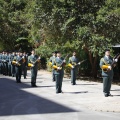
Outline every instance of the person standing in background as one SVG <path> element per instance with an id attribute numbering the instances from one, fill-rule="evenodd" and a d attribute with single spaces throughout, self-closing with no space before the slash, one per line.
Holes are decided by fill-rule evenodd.
<path id="1" fill-rule="evenodd" d="M 51 56 L 49 61 L 49 65 L 52 66 L 52 62 L 55 61 L 56 56 L 56 52 L 52 52 L 52 56 Z M 54 83 L 55 79 L 55 71 L 52 67 L 52 80 Z"/>
<path id="2" fill-rule="evenodd" d="M 72 85 L 76 85 L 76 78 L 78 65 L 80 65 L 80 63 L 78 63 L 78 58 L 76 56 L 76 52 L 74 50 L 73 54 L 74 55 L 69 58 L 69 63 L 71 66 L 71 83 Z"/>
<path id="3" fill-rule="evenodd" d="M 25 79 L 26 79 L 27 73 L 27 69 L 28 61 L 28 57 L 26 53 L 26 52 L 23 53 L 24 59 L 22 69 L 23 74 L 24 78 Z"/>

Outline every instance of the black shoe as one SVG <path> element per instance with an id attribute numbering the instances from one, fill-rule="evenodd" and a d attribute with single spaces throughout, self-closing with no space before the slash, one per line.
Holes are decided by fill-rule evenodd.
<path id="1" fill-rule="evenodd" d="M 76 85 L 76 83 L 71 83 L 71 85 Z"/>
<path id="2" fill-rule="evenodd" d="M 21 83 L 21 81 L 17 81 L 17 83 Z"/>
<path id="3" fill-rule="evenodd" d="M 107 93 L 105 96 L 106 97 L 108 97 Z"/>
<path id="4" fill-rule="evenodd" d="M 13 77 L 15 77 L 14 73 L 12 76 Z"/>
<path id="5" fill-rule="evenodd" d="M 35 85 L 30 85 L 33 87 L 38 87 Z"/>
<path id="6" fill-rule="evenodd" d="M 64 93 L 61 91 L 56 91 L 56 94 L 60 93 Z"/>
<path id="7" fill-rule="evenodd" d="M 108 94 L 108 96 L 113 97 L 113 96 L 114 95 Z"/>

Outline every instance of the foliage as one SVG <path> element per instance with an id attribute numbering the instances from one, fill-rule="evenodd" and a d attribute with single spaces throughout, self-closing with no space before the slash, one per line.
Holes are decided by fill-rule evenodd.
<path id="1" fill-rule="evenodd" d="M 92 73 L 96 73 L 95 72 L 97 68 L 96 64 L 100 55 L 101 57 L 105 48 L 109 48 L 111 49 L 114 44 L 120 42 L 120 0 L 99 0 L 101 1 L 95 0 L 0 0 L 0 43 L 3 44 L 3 48 L 13 49 L 14 47 L 23 49 L 23 45 L 26 48 L 35 48 L 38 54 L 45 57 L 50 57 L 52 51 L 60 50 L 63 53 L 64 57 L 66 53 L 72 53 L 73 50 L 77 51 L 79 58 L 83 59 L 87 56 L 91 65 Z"/>

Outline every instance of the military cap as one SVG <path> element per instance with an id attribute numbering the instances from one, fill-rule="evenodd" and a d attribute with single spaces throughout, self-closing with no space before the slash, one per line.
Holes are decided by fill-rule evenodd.
<path id="1" fill-rule="evenodd" d="M 107 48 L 106 47 L 105 52 L 109 51 L 111 50 Z"/>

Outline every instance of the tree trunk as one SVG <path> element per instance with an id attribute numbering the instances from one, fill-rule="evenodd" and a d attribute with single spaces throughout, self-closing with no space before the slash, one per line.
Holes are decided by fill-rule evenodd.
<path id="1" fill-rule="evenodd" d="M 86 46 L 84 48 L 85 52 L 89 55 L 89 59 L 91 66 L 92 71 L 91 69 L 91 75 L 93 78 L 97 78 L 97 60 L 98 58 L 97 53 L 94 58 L 93 55 Z"/>
<path id="2" fill-rule="evenodd" d="M 91 70 L 91 74 L 93 78 L 97 78 L 97 54 L 94 58 L 93 55 L 90 51 L 89 53 L 89 58 L 91 66 L 92 72 Z"/>

